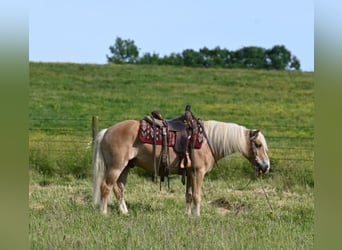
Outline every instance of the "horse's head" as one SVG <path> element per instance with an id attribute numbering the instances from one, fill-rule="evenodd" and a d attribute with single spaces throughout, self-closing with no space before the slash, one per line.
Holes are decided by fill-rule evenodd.
<path id="1" fill-rule="evenodd" d="M 268 150 L 265 138 L 263 134 L 258 130 L 249 130 L 247 148 L 248 146 L 247 152 L 248 152 L 246 156 L 249 161 L 254 165 L 255 169 L 258 173 L 266 173 L 269 171 L 270 167 L 270 162 L 267 154 L 267 150 Z"/>

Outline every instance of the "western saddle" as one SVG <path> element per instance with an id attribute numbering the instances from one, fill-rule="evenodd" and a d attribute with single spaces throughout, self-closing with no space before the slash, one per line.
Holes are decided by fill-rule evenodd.
<path id="1" fill-rule="evenodd" d="M 170 161 L 169 156 L 169 149 L 170 141 L 169 132 L 175 133 L 174 150 L 179 158 L 178 169 L 178 174 L 182 175 L 182 183 L 185 184 L 185 177 L 188 171 L 194 164 L 194 154 L 195 140 L 200 141 L 200 145 L 203 140 L 203 135 L 204 129 L 201 121 L 195 117 L 191 111 L 191 106 L 187 104 L 184 115 L 171 120 L 164 119 L 162 115 L 159 112 L 155 110 L 151 112 L 151 116 L 146 116 L 141 122 L 147 122 L 152 125 L 151 136 L 153 140 L 154 171 L 153 180 L 156 180 L 157 175 L 160 174 L 160 186 L 166 176 L 167 177 L 169 186 Z M 158 165 L 157 163 L 156 148 L 158 136 L 162 138 L 159 142 L 161 145 L 161 152 L 159 156 Z M 160 134 L 156 134 L 158 130 Z"/>

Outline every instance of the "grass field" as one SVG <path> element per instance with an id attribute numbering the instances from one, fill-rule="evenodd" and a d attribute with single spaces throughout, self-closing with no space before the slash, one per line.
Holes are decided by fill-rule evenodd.
<path id="1" fill-rule="evenodd" d="M 30 94 L 29 117 L 30 121 L 29 166 L 30 185 L 29 190 L 29 236 L 31 249 L 261 249 L 312 249 L 314 236 L 313 157 L 313 138 L 314 94 L 313 73 L 244 70 L 200 69 L 177 67 L 120 65 L 94 65 L 39 63 L 30 63 Z M 108 216 L 102 216 L 91 206 L 91 119 L 93 115 L 99 116 L 100 128 L 107 127 L 116 122 L 126 119 L 139 119 L 156 109 L 169 118 L 181 115 L 187 103 L 192 105 L 193 112 L 200 118 L 234 122 L 253 128 L 260 128 L 267 138 L 272 171 L 260 181 L 255 178 L 247 188 L 240 190 L 249 180 L 253 174 L 251 165 L 239 155 L 221 161 L 205 178 L 203 189 L 203 204 L 200 218 L 185 216 L 184 188 L 177 176 L 171 180 L 171 190 L 159 190 L 159 184 L 152 183 L 150 176 L 138 168 L 133 168 L 129 176 L 126 194 L 129 216 L 120 216 L 115 203 L 110 207 Z M 265 199 L 263 187 L 270 202 Z"/>

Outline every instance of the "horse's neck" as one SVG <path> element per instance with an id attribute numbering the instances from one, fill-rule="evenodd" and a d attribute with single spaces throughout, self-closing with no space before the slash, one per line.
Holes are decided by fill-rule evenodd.
<path id="1" fill-rule="evenodd" d="M 216 151 L 217 153 L 216 159 L 221 159 L 225 157 L 227 157 L 233 154 L 238 153 L 245 154 L 244 150 L 238 142 L 234 141 L 234 143 L 230 143 L 230 145 L 227 145 L 229 144 L 223 142 L 219 147 L 221 147 L 223 148 Z"/>
<path id="2" fill-rule="evenodd" d="M 245 127 L 232 123 L 228 123 L 213 121 L 208 121 L 205 125 L 208 135 L 208 139 L 209 139 L 215 155 L 216 160 L 223 158 L 235 153 L 240 153 L 245 154 L 246 137 L 245 136 Z"/>

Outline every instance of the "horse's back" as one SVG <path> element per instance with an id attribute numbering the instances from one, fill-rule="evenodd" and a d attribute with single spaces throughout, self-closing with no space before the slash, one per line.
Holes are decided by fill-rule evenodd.
<path id="1" fill-rule="evenodd" d="M 133 120 L 127 120 L 114 124 L 113 126 L 109 127 L 104 137 L 102 145 L 103 149 L 108 152 L 111 152 L 111 154 L 126 154 L 130 155 L 134 154 L 133 149 L 133 145 L 138 135 L 139 125 L 139 121 Z"/>
<path id="2" fill-rule="evenodd" d="M 135 124 L 139 125 L 139 121 L 135 120 L 124 120 L 119 122 L 118 122 L 114 124 L 110 127 L 108 128 L 110 129 L 115 128 L 130 127 L 135 125 Z"/>

